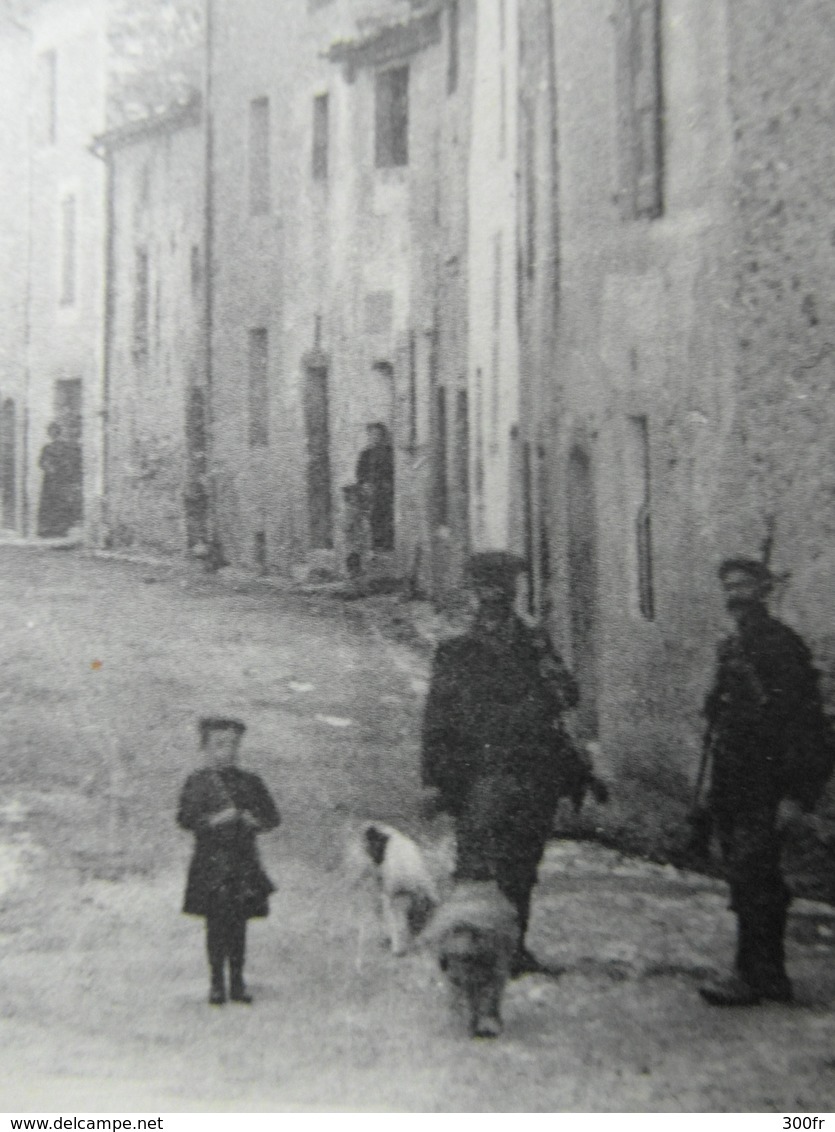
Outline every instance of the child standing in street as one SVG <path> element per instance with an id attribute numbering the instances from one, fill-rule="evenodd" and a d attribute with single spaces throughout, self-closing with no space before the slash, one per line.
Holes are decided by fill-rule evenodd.
<path id="1" fill-rule="evenodd" d="M 206 940 L 211 979 L 209 1004 L 222 1005 L 228 999 L 224 968 L 229 967 L 229 999 L 240 1004 L 253 1002 L 243 980 L 247 919 L 268 915 L 268 897 L 275 889 L 260 863 L 255 840 L 257 834 L 277 828 L 281 819 L 274 802 L 260 777 L 237 766 L 240 742 L 246 727 L 240 720 L 212 716 L 199 721 L 200 744 L 207 764 L 189 776 L 181 793 L 177 818 L 179 826 L 195 834 L 195 846 L 188 874 L 183 912 L 206 917 Z"/>

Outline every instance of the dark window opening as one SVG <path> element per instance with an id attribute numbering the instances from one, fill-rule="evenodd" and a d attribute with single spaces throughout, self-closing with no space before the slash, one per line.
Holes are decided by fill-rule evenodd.
<path id="1" fill-rule="evenodd" d="M 466 389 L 459 389 L 456 395 L 455 450 L 455 474 L 459 511 L 458 522 L 460 536 L 465 545 L 469 545 L 470 499 L 469 480 L 469 464 L 470 458 L 468 393 Z"/>
<path id="2" fill-rule="evenodd" d="M 77 231 L 76 199 L 72 194 L 62 199 L 61 206 L 62 226 L 61 281 L 60 302 L 62 306 L 69 306 L 75 304 L 76 294 L 76 265 Z"/>
<path id="3" fill-rule="evenodd" d="M 415 332 L 411 331 L 409 337 L 408 404 L 408 450 L 412 453 L 416 452 L 418 436 L 417 407 L 417 353 Z"/>
<path id="4" fill-rule="evenodd" d="M 314 97 L 313 111 L 312 168 L 312 175 L 314 180 L 326 180 L 328 176 L 329 115 L 329 98 L 327 94 L 322 94 Z"/>
<path id="5" fill-rule="evenodd" d="M 135 356 L 142 357 L 147 356 L 148 346 L 149 322 L 149 262 L 148 253 L 145 248 L 137 248 L 135 254 L 134 293 L 133 348 Z"/>
<path id="6" fill-rule="evenodd" d="M 248 338 L 249 410 L 249 447 L 266 447 L 269 441 L 268 418 L 269 405 L 268 390 L 268 333 L 265 328 L 249 329 Z"/>
<path id="7" fill-rule="evenodd" d="M 190 281 L 191 293 L 193 297 L 197 297 L 201 291 L 202 285 L 202 273 L 201 250 L 199 245 L 195 244 L 191 246 L 190 257 Z"/>
<path id="8" fill-rule="evenodd" d="M 447 417 L 446 390 L 444 386 L 438 386 L 436 390 L 435 432 L 434 518 L 436 527 L 447 527 L 449 522 L 449 491 L 447 457 Z"/>
<path id="9" fill-rule="evenodd" d="M 55 143 L 57 134 L 57 55 L 53 49 L 40 55 L 37 63 L 38 107 L 37 141 L 40 145 L 47 146 Z"/>
<path id="10" fill-rule="evenodd" d="M 663 213 L 663 110 L 660 0 L 621 0 L 622 8 L 618 28 L 618 61 L 619 87 L 621 195 L 624 214 L 629 218 L 657 218 Z"/>
<path id="11" fill-rule="evenodd" d="M 459 63 L 460 17 L 458 0 L 450 0 L 448 11 L 448 48 L 447 71 L 447 94 L 455 93 L 458 85 Z"/>
<path id="12" fill-rule="evenodd" d="M 379 72 L 376 77 L 375 104 L 375 163 L 378 168 L 404 166 L 408 164 L 408 103 L 409 69 L 407 65 Z"/>
<path id="13" fill-rule="evenodd" d="M 633 536 L 635 540 L 636 581 L 638 606 L 641 616 L 648 621 L 655 620 L 654 572 L 652 534 L 650 453 L 648 420 L 646 416 L 634 416 L 629 419 L 631 458 L 632 467 L 629 474 L 632 485 L 634 516 Z"/>
<path id="14" fill-rule="evenodd" d="M 249 171 L 250 215 L 261 215 L 269 212 L 270 204 L 270 166 L 269 143 L 270 119 L 269 98 L 263 97 L 251 101 L 249 121 Z"/>

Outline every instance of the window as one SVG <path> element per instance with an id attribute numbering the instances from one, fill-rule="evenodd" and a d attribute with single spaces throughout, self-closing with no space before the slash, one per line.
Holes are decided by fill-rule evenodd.
<path id="1" fill-rule="evenodd" d="M 469 465 L 470 457 L 468 393 L 466 389 L 459 389 L 456 394 L 455 449 L 455 477 L 458 500 L 458 516 L 459 532 L 466 543 L 469 537 Z"/>
<path id="2" fill-rule="evenodd" d="M 662 188 L 663 160 L 662 123 L 660 0 L 620 0 L 621 10 L 617 26 L 620 196 L 625 218 L 657 218 L 663 211 Z"/>
<path id="3" fill-rule="evenodd" d="M 628 512 L 630 527 L 630 540 L 629 557 L 632 563 L 638 611 L 645 620 L 652 621 L 655 617 L 651 515 L 649 425 L 647 416 L 631 416 L 627 420 L 626 485 L 628 496 Z"/>
<path id="4" fill-rule="evenodd" d="M 202 287 L 202 268 L 201 249 L 198 244 L 192 244 L 190 251 L 190 284 L 192 297 L 197 298 L 200 294 Z"/>
<path id="5" fill-rule="evenodd" d="M 327 94 L 322 94 L 314 97 L 313 113 L 312 170 L 313 180 L 326 180 L 328 176 L 329 111 L 329 99 Z"/>
<path id="6" fill-rule="evenodd" d="M 477 367 L 475 373 L 475 420 L 476 432 L 475 441 L 474 484 L 476 511 L 476 539 L 480 541 L 484 530 L 485 516 L 485 494 L 484 423 L 483 419 L 484 409 L 483 372 L 481 368 Z"/>
<path id="7" fill-rule="evenodd" d="M 447 93 L 451 94 L 456 91 L 458 83 L 459 61 L 460 17 L 458 0 L 450 0 L 448 11 L 448 47 L 447 70 Z"/>
<path id="8" fill-rule="evenodd" d="M 268 413 L 269 409 L 268 388 L 268 333 L 266 329 L 259 328 L 249 330 L 248 337 L 249 410 L 249 447 L 264 447 L 268 445 Z"/>
<path id="9" fill-rule="evenodd" d="M 143 357 L 147 355 L 148 347 L 149 315 L 149 261 L 147 249 L 141 246 L 135 250 L 134 297 L 133 348 L 135 357 Z"/>
<path id="10" fill-rule="evenodd" d="M 263 97 L 251 101 L 249 120 L 249 179 L 250 215 L 262 215 L 268 213 L 270 208 L 270 165 L 269 142 L 270 121 L 269 98 Z"/>
<path id="11" fill-rule="evenodd" d="M 61 202 L 61 265 L 60 288 L 60 305 L 65 306 L 72 306 L 76 299 L 76 256 L 77 236 L 76 197 L 68 194 Z"/>
<path id="12" fill-rule="evenodd" d="M 142 163 L 137 175 L 137 199 L 138 203 L 141 208 L 146 208 L 150 202 L 151 180 L 151 169 L 148 161 Z"/>
<path id="13" fill-rule="evenodd" d="M 415 332 L 410 330 L 409 337 L 408 395 L 408 451 L 414 454 L 417 448 L 418 434 L 417 378 L 417 345 Z"/>
<path id="14" fill-rule="evenodd" d="M 408 99 L 409 69 L 407 65 L 379 72 L 376 77 L 375 106 L 375 163 L 378 168 L 404 166 L 408 164 Z"/>
<path id="15" fill-rule="evenodd" d="M 43 146 L 55 144 L 56 138 L 57 116 L 57 57 L 54 49 L 39 55 L 36 66 L 37 102 L 37 120 L 36 125 L 37 143 Z"/>

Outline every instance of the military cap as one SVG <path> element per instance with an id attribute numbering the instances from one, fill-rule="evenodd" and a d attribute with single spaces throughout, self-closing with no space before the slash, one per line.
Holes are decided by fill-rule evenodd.
<path id="1" fill-rule="evenodd" d="M 770 586 L 774 581 L 774 576 L 767 565 L 760 560 L 744 557 L 725 558 L 720 564 L 717 572 L 720 580 L 724 581 L 727 576 L 732 573 L 740 573 L 747 574 L 753 580 L 761 584 Z"/>
<path id="2" fill-rule="evenodd" d="M 216 716 L 209 716 L 200 718 L 198 725 L 201 741 L 204 745 L 208 735 L 211 731 L 220 730 L 229 730 L 233 731 L 240 736 L 246 731 L 246 725 L 240 720 L 235 718 Z"/>
<path id="3" fill-rule="evenodd" d="M 471 554 L 467 562 L 466 573 L 474 584 L 499 586 L 510 591 L 515 590 L 517 575 L 526 569 L 525 561 L 517 555 L 504 550 L 490 550 Z"/>

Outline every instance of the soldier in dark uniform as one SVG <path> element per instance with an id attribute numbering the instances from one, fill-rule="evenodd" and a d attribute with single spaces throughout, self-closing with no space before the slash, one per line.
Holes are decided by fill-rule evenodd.
<path id="1" fill-rule="evenodd" d="M 261 866 L 255 842 L 256 834 L 277 828 L 281 817 L 261 778 L 236 766 L 240 739 L 246 727 L 240 720 L 212 717 L 199 720 L 201 746 L 206 754 L 206 766 L 190 775 L 182 790 L 177 818 L 180 827 L 195 833 L 195 847 L 189 870 L 183 912 L 206 917 L 206 939 L 211 978 L 209 1001 L 214 1006 L 226 1002 L 225 966 L 229 962 L 229 999 L 243 1004 L 253 1001 L 243 982 L 247 919 L 268 915 L 268 898 L 274 887 Z"/>
<path id="2" fill-rule="evenodd" d="M 513 612 L 516 578 L 525 565 L 517 556 L 496 551 L 473 554 L 467 569 L 478 599 L 478 609 L 469 632 L 439 645 L 435 656 L 423 723 L 422 746 L 422 780 L 433 807 L 455 817 L 458 846 L 456 880 L 494 880 L 519 913 L 520 941 L 511 972 L 516 975 L 544 969 L 524 946 L 531 896 L 561 787 L 559 755 L 561 733 L 557 726 L 560 713 L 578 703 L 577 685 L 543 632 L 531 629 Z"/>
<path id="3" fill-rule="evenodd" d="M 738 927 L 735 972 L 731 977 L 699 988 L 704 999 L 715 1006 L 753 1005 L 764 999 L 789 1003 L 793 993 L 784 963 L 784 937 L 790 894 L 779 868 L 782 833 L 816 802 L 828 776 L 830 738 L 811 654 L 799 635 L 768 613 L 766 601 L 774 580 L 766 565 L 750 558 L 724 560 L 719 569 L 728 611 L 736 628 L 719 646 L 716 678 L 705 703 L 708 747 L 712 768 L 706 805 L 721 847 Z"/>

